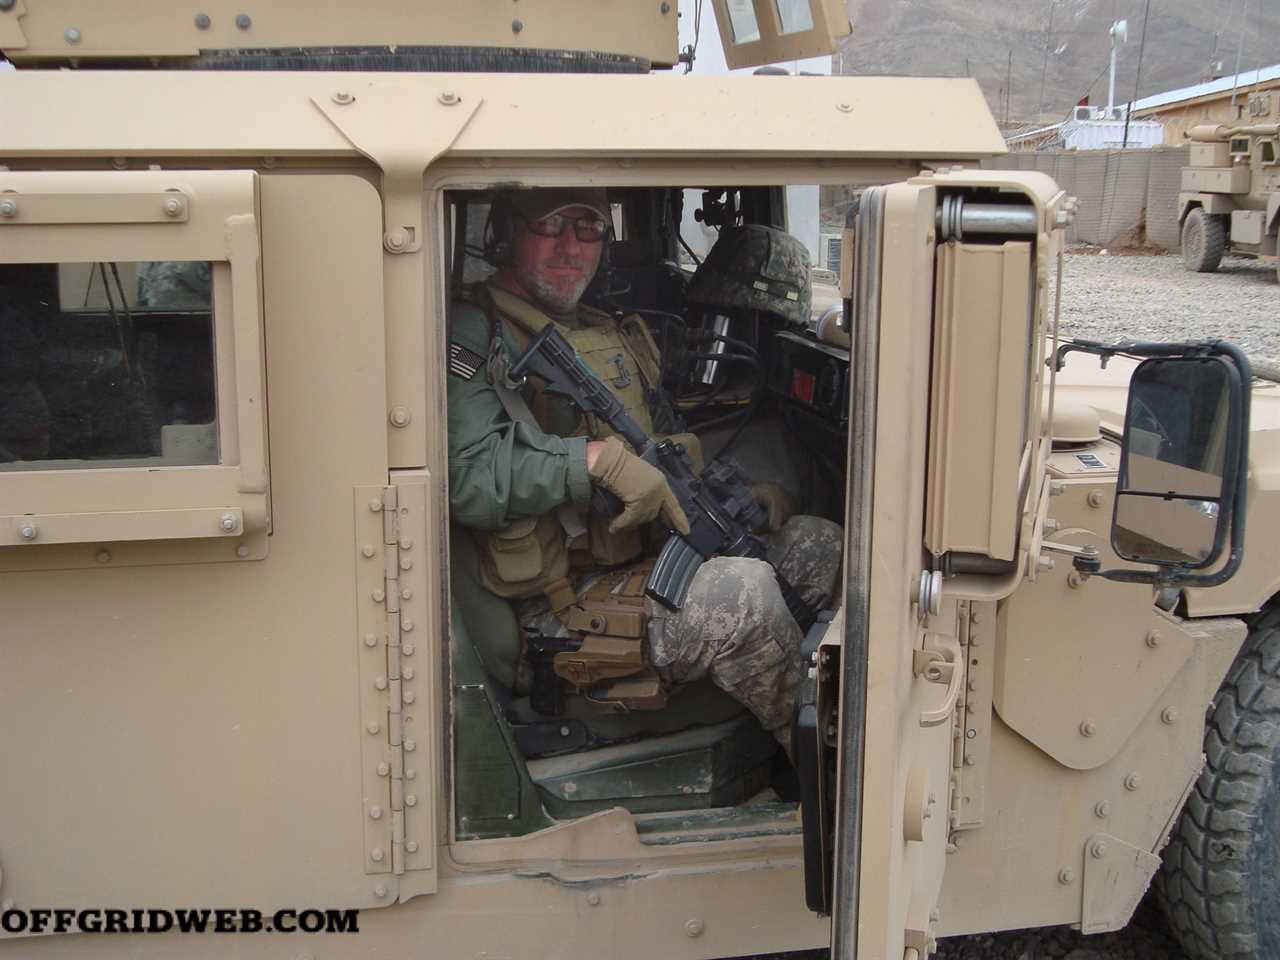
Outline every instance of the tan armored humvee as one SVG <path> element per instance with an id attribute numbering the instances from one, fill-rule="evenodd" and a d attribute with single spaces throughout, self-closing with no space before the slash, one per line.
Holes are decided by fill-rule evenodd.
<path id="1" fill-rule="evenodd" d="M 1280 228 L 1280 104 L 1274 91 L 1248 94 L 1245 114 L 1238 124 L 1200 125 L 1187 132 L 1191 142 L 1191 166 L 1183 169 L 1178 205 L 1184 263 L 1188 271 L 1209 272 L 1216 270 L 1224 253 L 1278 264 L 1277 233 Z"/>
<path id="2" fill-rule="evenodd" d="M 1166 856 L 1161 890 L 1183 938 L 1202 956 L 1260 958 L 1280 935 L 1274 896 L 1277 666 L 1277 402 L 1272 384 L 1251 387 L 1247 360 L 1219 345 L 1055 348 L 1062 239 L 1074 205 L 1045 175 L 966 169 L 1003 145 L 976 83 L 943 79 L 506 75 L 501 68 L 645 71 L 677 62 L 675 12 L 667 2 L 451 8 L 375 3 L 318 16 L 300 3 L 121 9 L 66 0 L 0 0 L 0 49 L 19 69 L 0 75 L 0 762 L 0 956 L 728 957 L 829 945 L 839 958 L 921 960 L 944 935 L 1058 923 L 1098 932 L 1123 927 Z M 784 484 L 801 508 L 845 525 L 844 601 L 810 632 L 793 766 L 736 703 L 694 686 L 659 711 L 595 715 L 579 696 L 563 717 L 539 717 L 481 661 L 482 638 L 466 610 L 466 539 L 449 530 L 445 418 L 449 304 L 486 269 L 477 252 L 495 189 L 571 185 L 608 188 L 616 237 L 598 303 L 675 329 L 741 323 L 755 359 L 709 367 L 665 349 L 664 380 L 710 458 L 727 446 L 749 474 Z M 707 229 L 748 222 L 798 230 L 789 201 L 801 187 L 831 199 L 842 241 L 840 284 L 809 323 L 686 304 L 694 206 Z M 825 51 L 848 27 L 837 4 L 715 2 L 731 64 L 755 63 Z M 217 907 L 213 921 L 243 935 L 181 932 Z"/>

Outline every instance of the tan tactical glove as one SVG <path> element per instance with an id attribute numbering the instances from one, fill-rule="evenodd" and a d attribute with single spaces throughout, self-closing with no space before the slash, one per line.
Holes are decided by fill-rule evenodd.
<path id="1" fill-rule="evenodd" d="M 788 495 L 780 485 L 771 482 L 750 485 L 749 491 L 756 502 L 760 504 L 767 514 L 766 527 L 769 532 L 778 532 L 792 515 L 792 506 Z"/>
<path id="2" fill-rule="evenodd" d="M 671 490 L 662 472 L 639 458 L 617 437 L 610 437 L 604 441 L 589 469 L 589 474 L 594 482 L 616 496 L 622 502 L 624 509 L 610 524 L 609 531 L 615 533 L 643 525 L 660 516 L 665 524 L 680 533 L 686 534 L 690 531 L 687 518 Z"/>

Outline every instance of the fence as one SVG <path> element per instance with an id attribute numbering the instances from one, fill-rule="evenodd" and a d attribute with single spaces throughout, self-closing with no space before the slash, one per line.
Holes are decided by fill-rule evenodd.
<path id="1" fill-rule="evenodd" d="M 1051 176 L 1068 194 L 1078 197 L 1080 205 L 1067 237 L 1069 242 L 1084 242 L 1103 246 L 1136 241 L 1144 238 L 1149 243 L 1172 251 L 1180 248 L 1180 227 L 1176 219 L 1181 167 L 1189 165 L 1189 147 L 1166 148 L 1084 151 L 1066 150 L 1008 154 L 983 160 L 984 168 L 1038 170 Z"/>

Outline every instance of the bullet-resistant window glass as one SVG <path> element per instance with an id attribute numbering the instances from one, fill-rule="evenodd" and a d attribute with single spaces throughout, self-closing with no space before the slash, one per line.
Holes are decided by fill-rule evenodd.
<path id="1" fill-rule="evenodd" d="M 0 265 L 0 470 L 211 464 L 219 462 L 213 316 L 212 265 L 207 261 L 83 262 Z"/>

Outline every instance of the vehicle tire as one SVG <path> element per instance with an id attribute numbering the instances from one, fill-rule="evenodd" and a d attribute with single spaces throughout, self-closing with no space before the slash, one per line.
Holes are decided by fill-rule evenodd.
<path id="1" fill-rule="evenodd" d="M 1217 269 L 1226 247 L 1226 229 L 1223 217 L 1206 214 L 1200 206 L 1189 212 L 1183 223 L 1181 238 L 1184 266 L 1186 270 L 1197 272 L 1212 272 Z"/>
<path id="2" fill-rule="evenodd" d="M 1183 948 L 1196 960 L 1265 960 L 1280 957 L 1280 608 L 1272 608 L 1255 618 L 1246 641 L 1219 691 L 1205 733 L 1206 765 L 1192 791 L 1163 856 L 1163 865 L 1156 883 L 1156 894 Z"/>

